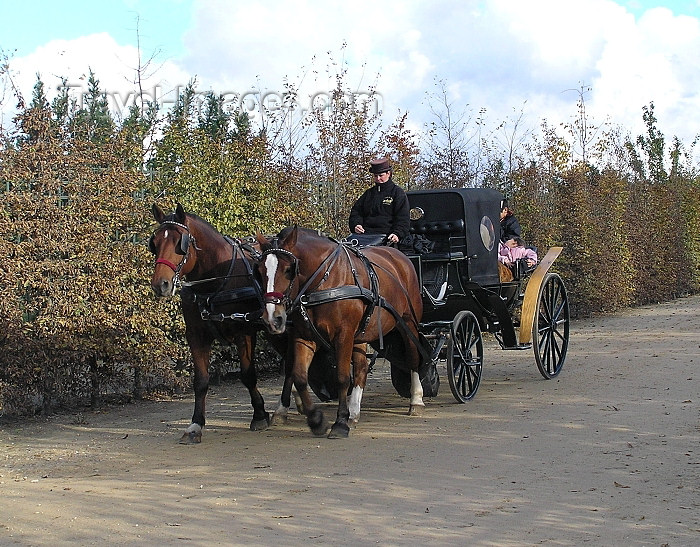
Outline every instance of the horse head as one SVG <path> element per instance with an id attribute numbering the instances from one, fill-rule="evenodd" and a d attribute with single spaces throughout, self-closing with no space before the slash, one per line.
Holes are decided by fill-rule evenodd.
<path id="1" fill-rule="evenodd" d="M 267 328 L 271 334 L 281 334 L 285 331 L 288 307 L 295 295 L 293 294 L 295 282 L 299 272 L 298 268 L 299 262 L 294 253 L 297 244 L 298 228 L 295 224 L 294 228 L 287 228 L 281 232 L 274 244 L 259 233 L 257 237 L 262 253 L 256 265 L 256 273 L 263 289 L 265 307 L 262 318 Z"/>
<path id="2" fill-rule="evenodd" d="M 167 216 L 157 204 L 153 204 L 152 210 L 153 215 L 159 226 L 149 240 L 149 250 L 155 255 L 155 267 L 151 283 L 152 288 L 157 296 L 164 297 L 173 295 L 181 278 L 191 272 L 196 262 L 196 245 L 195 238 L 188 225 L 188 218 L 182 206 L 178 203 L 175 212 Z"/>

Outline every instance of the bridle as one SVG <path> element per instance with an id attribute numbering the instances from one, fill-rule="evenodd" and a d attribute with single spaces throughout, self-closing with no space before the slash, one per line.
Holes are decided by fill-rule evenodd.
<path id="1" fill-rule="evenodd" d="M 176 287 L 180 286 L 181 282 L 180 277 L 180 273 L 186 264 L 190 254 L 190 248 L 194 246 L 196 250 L 196 238 L 191 234 L 188 226 L 178 222 L 170 220 L 164 220 L 160 225 L 170 224 L 184 229 L 185 233 L 181 234 L 180 246 L 180 250 L 183 254 L 183 257 L 177 266 L 167 259 L 161 258 L 157 258 L 154 264 L 164 264 L 174 271 L 173 284 Z M 152 235 L 149 245 L 150 251 L 156 253 L 153 245 L 153 237 Z"/>
<path id="2" fill-rule="evenodd" d="M 276 292 L 268 292 L 264 294 L 264 302 L 277 305 L 284 304 L 286 309 L 294 309 L 301 303 L 301 299 L 309 289 L 321 272 L 325 272 L 315 287 L 317 287 L 329 278 L 331 270 L 340 256 L 343 250 L 347 251 L 344 245 L 338 245 L 337 249 L 325 258 L 310 277 L 306 281 L 303 287 L 300 287 L 299 291 L 293 302 L 290 296 L 294 282 L 299 274 L 299 260 L 295 255 L 286 249 L 276 248 L 269 249 L 261 254 L 261 263 L 264 263 L 264 258 L 268 255 L 273 254 L 283 256 L 291 260 L 293 269 L 289 284 L 284 293 Z M 353 267 L 353 274 L 355 277 L 355 271 Z"/>
<path id="3" fill-rule="evenodd" d="M 279 248 L 272 248 L 265 251 L 260 255 L 259 262 L 264 263 L 267 256 L 271 255 L 282 256 L 290 260 L 292 265 L 292 275 L 290 276 L 289 285 L 283 293 L 275 291 L 264 293 L 263 298 L 264 303 L 278 305 L 284 303 L 286 308 L 291 301 L 291 293 L 294 282 L 298 275 L 299 271 L 299 262 L 295 255 L 289 251 Z"/>

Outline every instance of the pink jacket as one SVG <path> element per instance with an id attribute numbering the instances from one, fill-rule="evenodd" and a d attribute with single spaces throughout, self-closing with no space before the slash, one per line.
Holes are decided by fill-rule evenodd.
<path id="1" fill-rule="evenodd" d="M 523 246 L 511 247 L 499 242 L 499 255 L 498 257 L 499 261 L 509 266 L 518 260 L 523 258 L 533 260 L 536 264 L 538 259 L 535 251 Z"/>

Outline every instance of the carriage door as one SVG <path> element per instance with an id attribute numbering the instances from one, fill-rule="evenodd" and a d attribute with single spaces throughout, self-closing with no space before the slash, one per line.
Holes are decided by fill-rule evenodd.
<path id="1" fill-rule="evenodd" d="M 493 285 L 499 283 L 498 262 L 498 240 L 500 232 L 499 215 L 500 201 L 496 199 L 470 199 L 465 202 L 467 226 L 467 250 L 469 258 L 469 280 L 482 285 Z"/>

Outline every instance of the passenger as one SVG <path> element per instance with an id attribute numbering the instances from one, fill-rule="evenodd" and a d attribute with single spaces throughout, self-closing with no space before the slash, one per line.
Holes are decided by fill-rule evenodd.
<path id="1" fill-rule="evenodd" d="M 501 230 L 501 241 L 505 242 L 515 237 L 520 238 L 522 237 L 520 224 L 514 214 L 512 209 L 509 208 L 507 199 L 502 199 L 501 204 L 500 222 Z"/>
<path id="2" fill-rule="evenodd" d="M 499 243 L 499 253 L 498 260 L 505 265 L 510 267 L 516 264 L 517 261 L 521 259 L 525 259 L 528 267 L 532 267 L 536 265 L 538 259 L 536 251 L 526 246 L 524 241 L 518 237 L 508 239 L 504 244 L 503 242 Z"/>
<path id="3" fill-rule="evenodd" d="M 349 227 L 352 234 L 381 234 L 386 235 L 388 243 L 396 244 L 403 238 L 409 234 L 410 223 L 409 216 L 409 204 L 405 191 L 393 182 L 391 164 L 387 158 L 371 159 L 369 171 L 372 175 L 375 185 L 364 192 L 351 208 L 349 220 Z"/>

